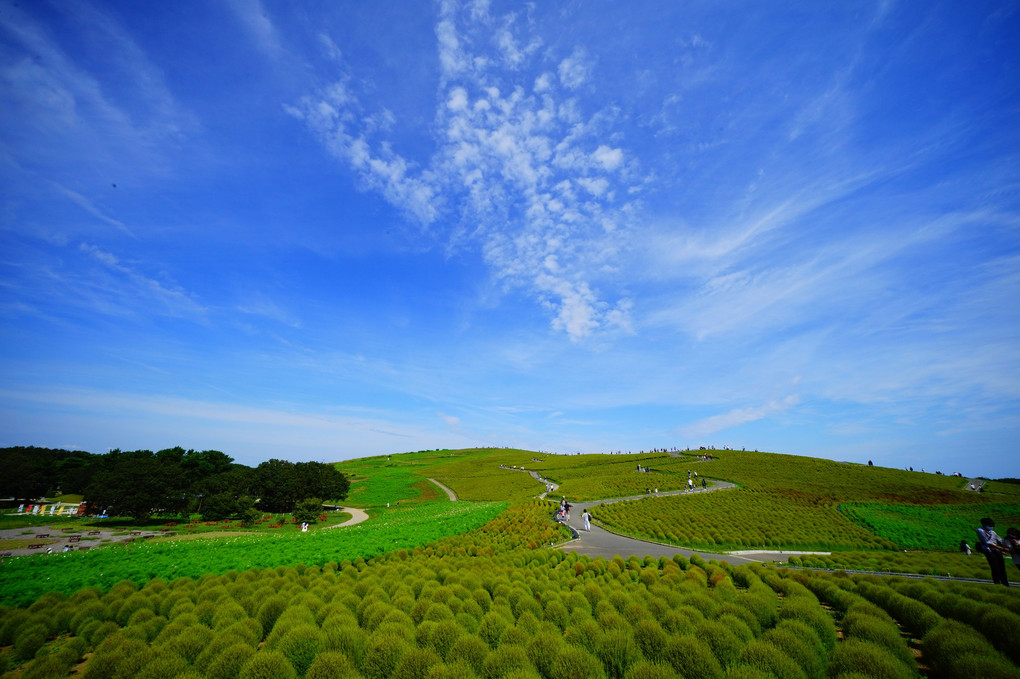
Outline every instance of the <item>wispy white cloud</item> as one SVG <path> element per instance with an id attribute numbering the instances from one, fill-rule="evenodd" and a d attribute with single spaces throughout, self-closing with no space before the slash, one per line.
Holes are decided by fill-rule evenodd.
<path id="1" fill-rule="evenodd" d="M 8 5 L 0 29 L 27 57 L 6 64 L 0 71 L 0 93 L 12 105 L 4 119 L 10 121 L 9 132 L 31 130 L 27 137 L 36 141 L 41 133 L 49 143 L 48 154 L 58 156 L 89 143 L 94 163 L 119 153 L 119 163 L 124 164 L 124 154 L 135 161 L 144 155 L 151 169 L 162 154 L 160 146 L 195 125 L 193 118 L 182 109 L 170 92 L 161 73 L 129 35 L 111 15 L 91 5 L 69 5 L 61 8 L 90 40 L 88 44 L 99 63 L 119 76 L 121 86 L 116 92 L 108 85 L 109 73 L 100 74 L 79 66 L 79 62 L 69 57 L 54 36 L 16 7 Z"/>
<path id="2" fill-rule="evenodd" d="M 270 59 L 274 61 L 279 59 L 284 52 L 278 32 L 265 8 L 259 0 L 229 0 L 228 4 L 238 20 L 252 38 L 256 46 Z"/>
<path id="3" fill-rule="evenodd" d="M 177 317 L 186 317 L 198 320 L 204 317 L 207 310 L 181 287 L 141 273 L 129 264 L 125 264 L 114 254 L 89 243 L 81 243 L 78 249 L 81 254 L 99 264 L 106 274 L 76 279 L 77 293 L 91 299 L 94 310 L 115 314 L 154 313 Z"/>
<path id="4" fill-rule="evenodd" d="M 304 122 L 331 152 L 357 172 L 364 188 L 376 191 L 425 227 L 435 224 L 440 215 L 455 218 L 458 229 L 433 236 L 447 239 L 452 248 L 477 243 L 496 277 L 507 286 L 528 291 L 552 314 L 551 326 L 577 341 L 604 327 L 629 327 L 628 299 L 606 300 L 596 284 L 612 276 L 610 262 L 628 242 L 624 233 L 633 205 L 617 197 L 631 190 L 626 150 L 603 142 L 606 115 L 600 110 L 585 116 L 569 91 L 586 81 L 591 63 L 581 48 L 557 63 L 544 56 L 534 65 L 540 40 L 517 37 L 515 16 L 491 18 L 486 7 L 473 6 L 466 12 L 452 2 L 443 2 L 436 30 L 441 68 L 441 96 L 436 108 L 437 150 L 424 168 L 404 158 L 377 129 L 370 129 L 348 76 L 286 109 Z M 497 22 L 496 57 L 478 51 L 490 21 Z M 557 69 L 562 90 L 548 76 L 548 67 Z M 546 74 L 533 77 L 536 66 Z"/>
<path id="5" fill-rule="evenodd" d="M 133 238 L 136 236 L 129 227 L 121 221 L 110 216 L 101 210 L 89 199 L 80 193 L 67 188 L 57 183 L 52 182 L 53 186 L 58 192 L 96 218 L 114 227 L 121 232 Z"/>
<path id="6" fill-rule="evenodd" d="M 679 427 L 677 431 L 680 436 L 693 439 L 710 435 L 772 416 L 794 408 L 800 403 L 800 397 L 794 393 L 782 399 L 770 401 L 762 405 L 738 408 Z"/>

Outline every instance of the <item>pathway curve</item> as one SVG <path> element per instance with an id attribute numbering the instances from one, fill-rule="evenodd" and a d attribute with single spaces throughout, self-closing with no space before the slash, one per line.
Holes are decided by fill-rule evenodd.
<path id="1" fill-rule="evenodd" d="M 351 514 L 351 518 L 344 522 L 327 528 L 338 528 L 350 526 L 358 524 L 367 520 L 370 516 L 363 510 L 358 508 L 348 507 L 339 507 L 340 511 Z"/>
<path id="2" fill-rule="evenodd" d="M 698 554 L 705 559 L 726 560 L 733 564 L 742 563 L 784 561 L 789 555 L 806 553 L 795 551 L 746 551 L 738 553 L 711 553 L 704 550 L 684 548 L 622 535 L 608 530 L 592 522 L 589 532 L 584 530 L 582 515 L 585 510 L 603 504 L 665 496 L 678 496 L 734 489 L 736 485 L 728 482 L 714 481 L 715 485 L 706 489 L 698 488 L 693 491 L 673 491 L 588 502 L 580 502 L 572 504 L 569 526 L 578 538 L 563 545 L 561 549 L 587 555 L 594 558 L 600 556 L 608 560 L 617 555 L 623 556 L 636 555 L 641 556 L 650 555 L 656 558 L 663 556 L 672 557 L 675 553 L 689 557 L 693 554 Z"/>
<path id="3" fill-rule="evenodd" d="M 638 500 L 652 497 L 679 496 L 733 489 L 738 486 L 729 482 L 714 480 L 709 488 L 695 487 L 693 491 L 679 490 L 577 503 L 572 504 L 570 520 L 564 523 L 571 529 L 574 539 L 560 546 L 560 549 L 587 555 L 593 558 L 600 557 L 610 559 L 614 556 L 649 555 L 657 558 L 663 556 L 672 557 L 675 553 L 688 557 L 696 553 L 706 559 L 726 560 L 732 563 L 742 563 L 784 561 L 791 555 L 814 553 L 819 552 L 781 551 L 742 551 L 738 553 L 717 554 L 625 536 L 605 529 L 593 522 L 589 531 L 584 530 L 582 515 L 585 510 L 600 504 L 609 504 L 622 501 Z M 541 476 L 538 472 L 521 469 L 552 490 L 541 493 L 538 497 L 544 499 L 549 492 L 555 492 L 559 486 Z"/>
<path id="4" fill-rule="evenodd" d="M 445 491 L 451 501 L 457 501 L 458 497 L 453 490 L 443 484 L 432 478 L 426 479 L 431 482 L 437 486 L 444 491 Z"/>

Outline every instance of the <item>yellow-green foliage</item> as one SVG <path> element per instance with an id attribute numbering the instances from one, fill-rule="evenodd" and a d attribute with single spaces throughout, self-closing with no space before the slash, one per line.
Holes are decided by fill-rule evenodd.
<path id="1" fill-rule="evenodd" d="M 632 679 L 791 677 L 797 679 L 918 676 L 919 668 L 900 629 L 921 640 L 922 662 L 940 677 L 1017 677 L 1016 637 L 1020 632 L 1020 591 L 1000 587 L 782 569 L 759 565 L 735 567 L 697 557 L 652 558 L 631 555 L 594 559 L 545 547 L 566 537 L 562 528 L 549 520 L 551 504 L 526 497 L 542 487 L 513 464 L 569 477 L 576 460 L 511 451 L 437 451 L 355 464 L 368 483 L 373 469 L 395 461 L 392 488 L 414 489 L 417 480 L 433 477 L 466 494 L 502 493 L 519 499 L 484 527 L 412 548 L 398 549 L 370 558 L 322 558 L 320 563 L 288 563 L 272 568 L 199 574 L 186 578 L 118 582 L 105 592 L 97 588 L 43 596 L 25 607 L 0 609 L 0 665 L 24 677 L 64 676 L 85 656 L 82 679 L 113 677 L 340 677 L 344 679 L 499 679 L 506 677 Z M 819 525 L 840 497 L 867 499 L 868 493 L 887 495 L 904 473 L 828 463 L 795 462 L 786 471 L 800 479 L 799 493 L 773 493 Z M 722 452 L 716 476 L 745 483 L 745 490 L 708 493 L 700 497 L 764 497 L 781 476 L 774 458 Z M 948 477 L 913 476 L 897 490 L 908 498 L 924 488 L 955 501 Z M 687 466 L 716 464 L 660 455 L 645 455 L 652 473 L 685 477 Z M 822 490 L 820 477 L 829 472 L 848 483 L 872 479 L 873 489 Z M 762 477 L 753 483 L 733 471 L 742 464 L 764 459 Z M 633 456 L 592 456 L 591 465 L 635 464 Z M 719 543 L 727 522 L 744 520 L 740 514 L 715 516 Z M 780 505 L 764 502 L 753 509 L 765 513 Z"/>

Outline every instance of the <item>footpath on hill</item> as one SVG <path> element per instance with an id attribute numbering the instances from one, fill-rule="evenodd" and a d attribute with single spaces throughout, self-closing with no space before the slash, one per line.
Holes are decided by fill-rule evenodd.
<path id="1" fill-rule="evenodd" d="M 0 557 L 53 553 L 60 553 L 66 549 L 77 550 L 103 547 L 114 544 L 159 538 L 196 539 L 223 537 L 238 535 L 238 531 L 223 531 L 181 536 L 168 531 L 154 530 L 107 529 L 87 527 L 73 533 L 49 529 L 43 526 L 0 530 L 0 541 L 28 542 L 39 546 L 34 548 L 24 547 L 14 547 L 0 550 Z M 369 514 L 358 508 L 323 505 L 331 509 L 338 509 L 351 515 L 347 521 L 324 529 L 340 528 L 359 524 L 369 519 Z"/>
<path id="2" fill-rule="evenodd" d="M 672 491 L 653 494 L 575 503 L 571 505 L 570 518 L 564 522 L 572 531 L 575 538 L 557 547 L 562 550 L 569 551 L 595 558 L 601 557 L 608 560 L 616 556 L 626 557 L 631 555 L 659 557 L 679 554 L 688 558 L 695 553 L 706 560 L 727 561 L 732 564 L 787 562 L 788 556 L 807 554 L 831 554 L 827 552 L 743 550 L 724 553 L 713 553 L 702 550 L 685 548 L 627 536 L 609 531 L 591 522 L 589 531 L 584 529 L 582 516 L 585 510 L 597 505 L 671 495 L 680 496 L 700 492 L 710 492 L 736 488 L 735 484 L 717 480 L 712 487 L 705 489 L 697 488 L 693 491 Z M 988 580 L 874 571 L 875 575 L 991 583 Z M 549 481 L 536 472 L 528 471 L 531 476 L 549 489 L 537 497 L 544 499 L 558 489 L 559 485 Z M 974 479 L 974 491 L 978 489 L 984 480 Z M 869 571 L 852 571 L 863 573 L 872 573 Z"/>
<path id="3" fill-rule="evenodd" d="M 432 478 L 426 479 L 431 482 L 437 486 L 445 492 L 448 496 L 451 501 L 457 501 L 458 497 L 453 490 L 443 484 Z"/>
<path id="4" fill-rule="evenodd" d="M 631 537 L 612 532 L 592 522 L 588 531 L 584 529 L 582 516 L 585 510 L 597 505 L 667 496 L 681 496 L 735 489 L 737 485 L 716 479 L 710 488 L 697 487 L 693 490 L 666 491 L 650 494 L 575 503 L 571 505 L 570 518 L 565 522 L 577 538 L 559 547 L 566 551 L 571 551 L 594 558 L 601 557 L 609 559 L 617 555 L 624 556 L 634 555 L 659 557 L 680 554 L 688 558 L 694 553 L 706 559 L 726 560 L 732 563 L 741 563 L 785 561 L 788 556 L 820 552 L 782 551 L 746 551 L 714 554 L 703 550 L 689 549 Z M 543 480 L 536 472 L 528 472 L 537 480 L 552 488 L 553 493 L 559 485 Z M 549 492 L 543 492 L 540 497 L 545 498 Z"/>

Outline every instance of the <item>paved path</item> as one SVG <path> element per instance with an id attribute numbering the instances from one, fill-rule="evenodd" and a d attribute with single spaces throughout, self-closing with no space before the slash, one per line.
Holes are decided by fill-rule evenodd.
<path id="1" fill-rule="evenodd" d="M 340 511 L 351 514 L 352 518 L 340 524 L 328 527 L 329 528 L 337 528 L 355 525 L 367 520 L 369 516 L 366 512 L 359 508 L 347 507 L 340 507 Z"/>
<path id="2" fill-rule="evenodd" d="M 437 486 L 444 491 L 445 491 L 451 501 L 457 501 L 458 499 L 454 491 L 448 487 L 443 484 L 432 478 L 426 479 L 431 482 Z"/>
<path id="3" fill-rule="evenodd" d="M 589 532 L 584 530 L 582 515 L 586 509 L 602 504 L 667 496 L 681 496 L 736 488 L 735 484 L 714 479 L 710 488 L 695 487 L 693 491 L 679 490 L 577 503 L 572 504 L 570 519 L 566 523 L 576 537 L 558 548 L 590 556 L 610 559 L 614 556 L 649 555 L 657 558 L 661 556 L 671 557 L 675 554 L 681 554 L 687 557 L 696 553 L 706 559 L 725 560 L 735 564 L 742 563 L 784 561 L 791 555 L 809 553 L 794 551 L 742 551 L 738 553 L 718 554 L 685 548 L 634 538 L 609 531 L 592 522 Z M 559 486 L 534 471 L 526 471 L 536 480 L 550 487 L 551 491 L 543 492 L 537 497 L 546 498 L 548 492 L 555 492 Z"/>
<path id="4" fill-rule="evenodd" d="M 986 480 L 978 478 L 967 479 L 964 489 L 967 490 L 971 490 L 979 493 L 985 484 Z"/>
<path id="5" fill-rule="evenodd" d="M 609 559 L 617 555 L 624 557 L 635 555 L 640 557 L 650 555 L 656 558 L 663 556 L 671 557 L 677 553 L 689 558 L 693 554 L 698 554 L 706 560 L 715 559 L 733 564 L 784 561 L 792 554 L 804 553 L 795 551 L 755 551 L 724 554 L 684 548 L 630 537 L 611 532 L 592 522 L 590 531 L 584 531 L 582 515 L 586 509 L 602 504 L 609 504 L 621 501 L 646 499 L 651 497 L 678 496 L 732 489 L 737 486 L 729 482 L 715 481 L 715 485 L 706 489 L 699 488 L 692 492 L 678 491 L 578 503 L 573 504 L 568 524 L 578 537 L 574 540 L 561 546 L 563 550 Z"/>

